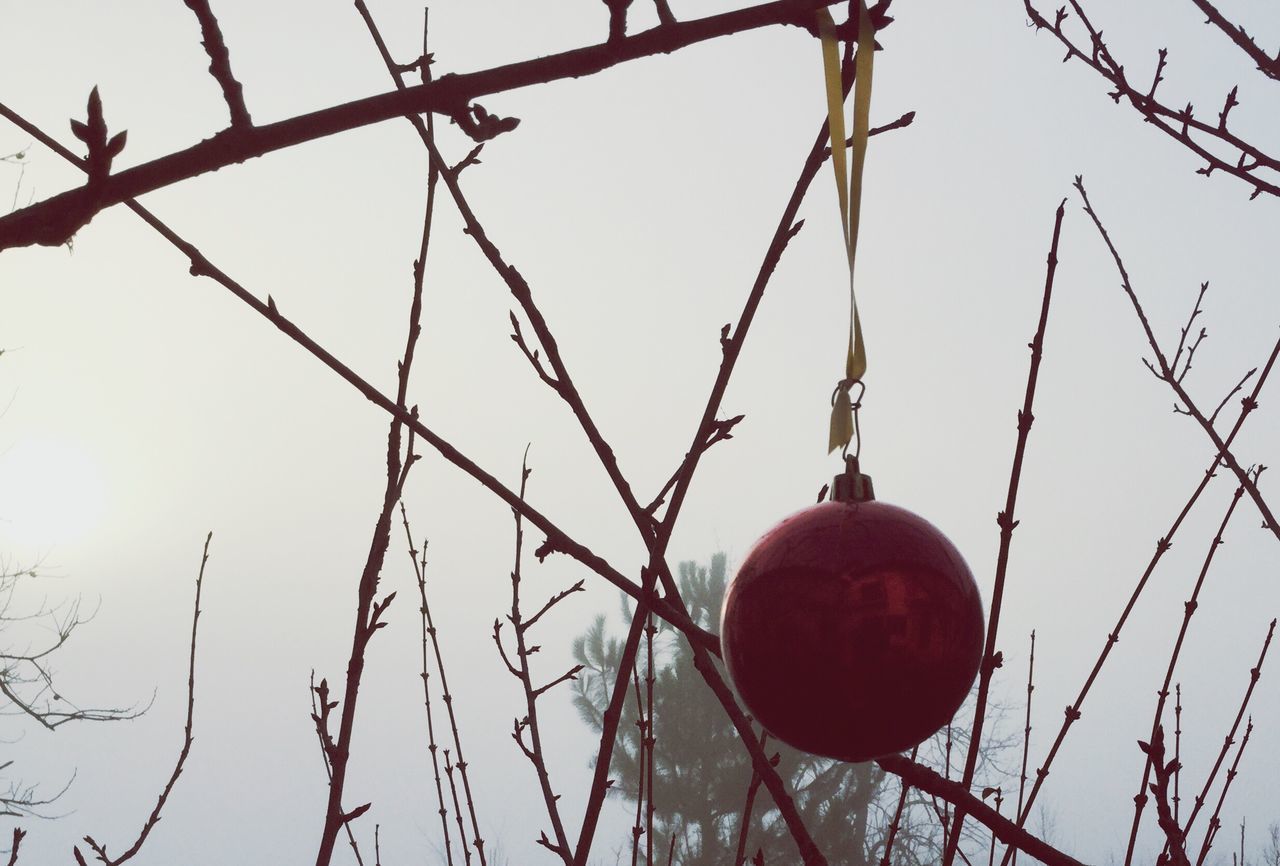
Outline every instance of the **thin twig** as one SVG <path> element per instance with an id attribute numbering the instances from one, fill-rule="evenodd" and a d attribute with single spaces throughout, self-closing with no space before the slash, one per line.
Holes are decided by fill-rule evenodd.
<path id="1" fill-rule="evenodd" d="M 428 750 L 431 758 L 438 805 L 438 814 L 440 818 L 447 866 L 453 866 L 452 853 L 452 841 L 447 818 L 448 811 L 445 804 L 439 759 L 439 751 L 434 732 L 433 704 L 430 687 L 428 622 L 426 617 L 427 603 L 425 580 L 427 543 L 424 539 L 420 556 L 414 545 L 406 510 L 402 500 L 400 507 L 403 525 L 408 545 L 410 559 L 414 569 L 419 593 L 419 609 L 421 628 L 421 677 L 423 686 L 428 738 Z"/>
<path id="2" fill-rule="evenodd" d="M 473 843 L 484 863 L 484 841 L 479 834 L 478 822 L 471 794 L 465 759 L 461 749 L 460 737 L 453 705 L 453 698 L 449 688 L 437 631 L 425 590 L 425 544 L 421 560 L 415 559 L 415 568 L 420 594 L 420 614 L 424 625 L 425 641 L 429 641 L 441 684 L 442 699 L 449 718 L 457 761 L 451 766 L 449 762 L 449 750 L 445 749 L 445 769 L 451 788 L 455 785 L 452 774 L 453 767 L 457 767 L 461 776 L 474 836 Z M 456 816 L 462 840 L 462 847 L 466 861 L 470 863 L 470 854 L 462 828 L 463 816 L 459 811 Z M 401 510 L 404 530 L 412 553 L 415 549 L 406 514 L 402 506 Z M 434 730 L 430 715 L 430 699 L 428 694 L 429 733 L 432 741 L 432 752 L 434 760 Z M 425 690 L 428 677 L 424 658 L 423 682 Z M 455 790 L 454 803 L 456 811 L 458 804 Z M 444 807 L 441 805 L 441 816 L 444 821 Z"/>
<path id="3" fill-rule="evenodd" d="M 880 861 L 880 866 L 890 866 L 893 847 L 897 835 L 899 831 L 906 806 L 907 797 L 911 789 L 910 784 L 905 778 L 901 780 L 901 789 L 897 805 L 887 831 L 884 852 Z M 918 755 L 919 747 L 918 745 L 912 749 L 909 760 L 914 763 Z"/>
<path id="4" fill-rule="evenodd" d="M 1033 406 L 1058 258 L 1058 250 L 1065 205 L 1065 198 L 1056 210 L 1038 325 L 1030 346 L 1031 358 L 1022 408 L 1018 413 L 1017 437 L 1005 507 L 997 516 L 997 523 L 1000 528 L 1000 541 L 984 650 L 980 668 L 974 713 L 961 783 L 968 790 L 972 785 L 981 744 L 987 703 L 992 677 L 1001 660 L 996 647 L 1013 531 L 1019 523 L 1014 516 L 1029 432 L 1034 421 Z M 943 866 L 952 866 L 960 840 L 966 810 L 958 806 L 943 856 Z"/>
<path id="5" fill-rule="evenodd" d="M 1216 533 L 1210 543 L 1190 597 L 1185 603 L 1180 627 L 1171 652 L 1165 676 L 1158 691 L 1151 729 L 1151 743 L 1161 740 L 1161 752 L 1163 748 L 1162 739 L 1163 714 L 1169 691 L 1191 620 L 1198 607 L 1200 593 L 1218 548 L 1224 543 L 1223 537 L 1233 514 L 1244 492 L 1243 487 L 1237 487 Z M 1140 786 L 1134 798 L 1135 810 L 1126 857 L 1126 864 L 1131 863 L 1137 836 L 1147 798 L 1146 793 L 1152 769 L 1160 769 L 1155 766 L 1156 758 L 1152 751 L 1147 751 Z M 1174 761 L 1176 775 L 1178 760 L 1176 755 Z"/>
<path id="6" fill-rule="evenodd" d="M 1195 799 L 1195 804 L 1185 826 L 1185 832 L 1189 833 L 1228 751 L 1233 742 L 1239 726 L 1245 715 L 1250 698 L 1259 679 L 1263 663 L 1275 632 L 1276 620 L 1272 619 L 1256 664 L 1250 671 L 1250 681 L 1242 699 L 1237 715 L 1229 732 L 1224 739 L 1223 745 L 1211 771 L 1200 793 Z"/>
<path id="7" fill-rule="evenodd" d="M 450 749 L 443 749 L 446 775 L 448 781 L 462 850 L 464 855 L 464 863 L 468 866 L 471 862 L 471 856 L 467 841 L 466 832 L 454 774 L 454 766 L 450 761 Z"/>
<path id="8" fill-rule="evenodd" d="M 323 678 L 318 686 L 315 682 L 315 672 L 313 668 L 310 677 L 310 694 L 312 706 L 312 717 L 317 735 L 327 784 L 332 784 L 333 772 L 331 757 L 335 748 L 331 735 L 330 722 L 332 711 L 338 705 L 336 701 L 331 701 L 327 680 Z M 344 826 L 347 838 L 358 866 L 363 866 L 363 859 L 351 823 L 347 822 Z"/>
<path id="9" fill-rule="evenodd" d="M 654 661 L 653 638 L 657 630 L 651 613 L 646 612 L 645 640 L 646 648 L 646 703 L 648 710 L 648 722 L 643 743 L 648 753 L 647 771 L 648 775 L 648 793 L 646 809 L 646 840 L 647 862 L 650 866 L 656 866 L 653 856 L 655 814 L 656 810 L 655 798 L 656 732 L 656 705 L 654 695 L 656 673 Z"/>
<path id="10" fill-rule="evenodd" d="M 1027 771 L 1029 751 L 1029 740 L 1032 728 L 1031 720 L 1032 714 L 1032 701 L 1034 689 L 1034 668 L 1036 635 L 1034 628 L 1030 635 L 1030 648 L 1027 685 L 1027 700 L 1024 729 L 1024 739 L 1022 752 L 1018 799 L 1015 815 L 1021 814 L 1024 800 L 1027 777 Z M 1016 849 L 1013 854 L 1012 863 L 1016 866 L 1017 854 Z"/>
<path id="11" fill-rule="evenodd" d="M 196 657 L 198 623 L 201 611 L 200 606 L 205 568 L 208 561 L 212 532 L 206 536 L 197 578 L 191 628 L 186 717 L 183 740 L 173 771 L 157 799 L 156 805 L 144 823 L 139 835 L 128 849 L 116 858 L 109 857 L 105 849 L 90 836 L 85 836 L 84 841 L 105 866 L 119 866 L 132 858 L 137 854 L 160 819 L 162 811 L 183 769 L 193 743 L 193 729 L 195 682 L 194 677 Z M 18 838 L 15 833 L 15 852 Z M 76 856 L 81 857 L 77 848 Z"/>
<path id="12" fill-rule="evenodd" d="M 525 620 L 521 612 L 520 595 L 523 542 L 523 522 L 519 512 L 513 510 L 515 529 L 514 563 L 510 576 L 512 590 L 509 620 L 513 628 L 518 666 L 507 665 L 520 681 L 525 695 L 526 711 L 524 718 L 514 720 L 512 737 L 535 768 L 544 802 L 555 837 L 554 847 L 544 844 L 556 853 L 567 866 L 572 866 L 573 855 L 559 810 L 558 797 L 553 790 L 543 748 L 537 710 L 537 697 L 550 686 L 537 689 L 533 684 L 529 658 L 531 651 L 526 639 L 527 632 L 538 618 L 555 603 L 583 587 L 580 581 L 573 589 L 557 595 L 532 618 Z M 518 494 L 523 498 L 526 493 L 528 479 L 532 471 L 528 466 L 526 446 Z M 506 655 L 500 636 L 501 622 L 495 618 L 493 636 L 505 661 Z M 580 664 L 551 685 L 573 677 L 581 668 Z M 524 740 L 526 730 L 529 736 L 528 746 Z"/>
<path id="13" fill-rule="evenodd" d="M 983 796 L 984 801 L 989 791 L 995 794 L 995 807 L 997 814 L 1000 814 L 1003 801 L 1002 788 L 997 787 L 993 789 L 989 788 L 984 789 Z M 994 866 L 994 855 L 996 843 L 996 838 L 993 832 L 989 840 L 989 851 L 988 866 Z"/>
<path id="14" fill-rule="evenodd" d="M 752 822 L 754 804 L 761 780 L 759 775 L 753 771 L 748 787 L 744 806 L 742 810 L 734 862 L 734 866 L 743 866 L 746 860 L 747 842 Z M 761 727 L 760 736 L 760 744 L 762 749 L 767 744 L 768 732 Z"/>
<path id="15" fill-rule="evenodd" d="M 1181 739 L 1182 733 L 1181 720 L 1182 714 L 1181 683 L 1176 683 L 1175 688 L 1175 758 L 1178 768 L 1174 775 L 1174 787 L 1172 799 L 1174 820 L 1179 821 L 1181 761 Z"/>
<path id="16" fill-rule="evenodd" d="M 1195 866 L 1202 866 L 1207 856 L 1220 825 L 1220 813 L 1231 785 L 1238 773 L 1239 764 L 1252 732 L 1253 728 L 1251 716 L 1247 722 L 1245 733 L 1242 738 L 1235 757 L 1226 777 L 1212 816 Z M 1242 850 L 1243 848 L 1243 821 L 1242 823 Z M 1239 862 L 1243 865 L 1243 853 Z"/>
<path id="17" fill-rule="evenodd" d="M 1207 336 L 1207 330 L 1202 327 L 1196 337 L 1188 344 L 1188 338 L 1194 322 L 1203 313 L 1202 302 L 1209 285 L 1208 281 L 1204 281 L 1201 285 L 1191 314 L 1186 325 L 1181 330 L 1179 342 L 1170 367 L 1176 374 L 1179 381 L 1183 380 L 1192 367 L 1192 362 L 1195 351 Z M 1187 351 L 1186 358 L 1182 361 L 1183 350 Z M 1180 361 L 1182 365 L 1182 371 L 1178 372 Z"/>
<path id="18" fill-rule="evenodd" d="M 631 866 L 638 866 L 640 840 L 644 832 L 643 821 L 643 807 L 647 795 L 646 774 L 647 761 L 650 757 L 644 747 L 645 732 L 648 723 L 640 683 L 638 664 L 634 661 L 635 650 L 632 650 L 633 659 L 630 667 L 637 714 L 636 724 L 638 729 L 640 747 L 638 751 L 637 772 L 637 792 L 635 818 L 631 829 L 632 835 L 632 847 Z M 638 648 L 639 636 L 643 630 L 643 619 L 633 614 L 631 629 L 628 637 Z M 597 789 L 593 788 L 591 793 L 595 795 Z M 603 791 L 599 795 L 603 800 Z"/>

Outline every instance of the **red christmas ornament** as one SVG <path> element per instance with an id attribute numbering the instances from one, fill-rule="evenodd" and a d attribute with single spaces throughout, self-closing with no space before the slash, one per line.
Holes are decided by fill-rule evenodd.
<path id="1" fill-rule="evenodd" d="M 833 498 L 788 517 L 757 541 L 726 591 L 720 628 L 723 656 L 734 685 L 749 711 L 772 735 L 801 750 L 845 761 L 864 761 L 912 748 L 947 724 L 967 696 L 977 673 L 983 648 L 984 618 L 976 583 L 958 550 L 935 526 L 908 510 L 872 499 L 870 480 L 852 460 L 847 473 L 837 478 Z"/>

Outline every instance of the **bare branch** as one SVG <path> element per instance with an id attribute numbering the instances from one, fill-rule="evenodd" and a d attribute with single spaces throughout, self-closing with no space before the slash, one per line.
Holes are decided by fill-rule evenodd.
<path id="1" fill-rule="evenodd" d="M 155 806 L 145 822 L 137 838 L 125 852 L 115 859 L 107 856 L 106 849 L 87 835 L 84 840 L 101 862 L 109 866 L 119 866 L 132 858 L 137 854 L 160 819 L 162 811 L 181 773 L 192 746 L 195 685 L 194 677 L 196 656 L 198 623 L 201 611 L 200 605 L 205 567 L 208 562 L 212 531 L 206 537 L 197 579 L 191 631 L 188 678 L 187 707 L 183 743 L 173 770 L 158 798 Z M 77 850 L 77 859 L 81 856 Z"/>
<path id="2" fill-rule="evenodd" d="M 1280 541 L 1280 523 L 1261 494 L 1255 481 L 1230 451 L 1229 444 L 1222 439 L 1210 421 L 1198 408 L 1184 388 L 1160 349 L 1144 310 L 1132 286 L 1122 258 L 1097 214 L 1092 207 L 1081 178 L 1077 176 L 1075 184 L 1083 202 L 1085 211 L 1090 216 L 1109 251 L 1121 277 L 1123 288 L 1129 298 L 1157 360 L 1159 378 L 1167 382 L 1188 414 L 1197 421 L 1216 447 L 1219 459 L 1233 472 L 1260 512 L 1268 529 Z"/>
<path id="3" fill-rule="evenodd" d="M 1124 67 L 1111 53 L 1103 37 L 1076 0 L 1068 0 L 1075 18 L 1085 30 L 1086 39 L 1068 35 L 1063 24 L 1071 17 L 1064 6 L 1058 10 L 1051 22 L 1035 8 L 1032 0 L 1024 0 L 1024 7 L 1034 27 L 1049 30 L 1068 51 L 1064 60 L 1078 59 L 1100 74 L 1114 89 L 1108 94 L 1117 104 L 1124 100 L 1147 122 L 1189 150 L 1206 163 L 1196 172 L 1207 176 L 1218 170 L 1242 179 L 1253 187 L 1252 199 L 1264 192 L 1280 196 L 1280 187 L 1273 174 L 1280 171 L 1280 160 L 1228 130 L 1226 120 L 1230 109 L 1238 103 L 1235 89 L 1229 94 L 1216 123 L 1208 123 L 1195 116 L 1193 106 L 1177 109 L 1156 99 L 1156 91 L 1167 63 L 1167 49 L 1160 49 L 1155 75 L 1149 90 L 1145 93 L 1135 88 L 1128 80 Z M 1227 155 L 1221 156 L 1210 149 L 1210 145 L 1227 150 Z M 1264 169 L 1272 174 L 1263 176 L 1258 169 Z"/>
<path id="4" fill-rule="evenodd" d="M 368 97 L 266 125 L 228 129 L 196 145 L 115 174 L 91 189 L 91 185 L 57 195 L 0 218 L 0 250 L 37 244 L 58 246 L 65 243 L 101 210 L 207 172 L 310 141 L 409 114 L 434 111 L 454 117 L 481 96 L 569 78 L 583 77 L 631 60 L 671 52 L 718 37 L 779 24 L 812 26 L 812 10 L 836 0 L 775 0 L 769 3 L 691 21 L 665 24 L 635 36 L 477 72 L 450 74 L 425 84 Z"/>

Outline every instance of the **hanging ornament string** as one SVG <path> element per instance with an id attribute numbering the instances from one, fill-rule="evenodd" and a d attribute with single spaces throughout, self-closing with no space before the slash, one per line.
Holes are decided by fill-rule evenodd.
<path id="1" fill-rule="evenodd" d="M 848 164 L 839 53 L 834 23 L 826 7 L 818 10 L 818 22 L 823 54 L 832 158 L 848 263 L 851 312 L 844 377 L 837 386 L 833 395 L 829 434 L 829 453 L 839 447 L 845 455 L 858 432 L 855 414 L 860 402 L 867 362 L 854 286 L 854 278 L 863 172 L 867 147 L 874 47 L 874 34 L 865 0 L 857 0 L 858 20 L 858 44 L 855 66 L 854 100 L 851 173 Z M 849 395 L 854 385 L 862 386 L 857 403 Z M 857 448 L 860 452 L 860 434 Z"/>

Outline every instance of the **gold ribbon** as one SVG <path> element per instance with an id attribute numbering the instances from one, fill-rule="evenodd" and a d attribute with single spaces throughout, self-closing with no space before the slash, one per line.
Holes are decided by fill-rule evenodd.
<path id="1" fill-rule="evenodd" d="M 874 34 L 865 0 L 858 0 L 858 37 L 855 70 L 852 151 L 852 173 L 848 165 L 840 62 L 834 22 L 825 6 L 818 11 L 818 26 L 823 55 L 832 157 L 848 263 L 851 312 L 844 378 L 833 401 L 829 438 L 829 451 L 849 446 L 854 434 L 849 388 L 863 377 L 867 366 L 865 348 L 854 288 L 854 276 L 863 176 L 869 129 L 869 115 L 873 68 Z"/>

